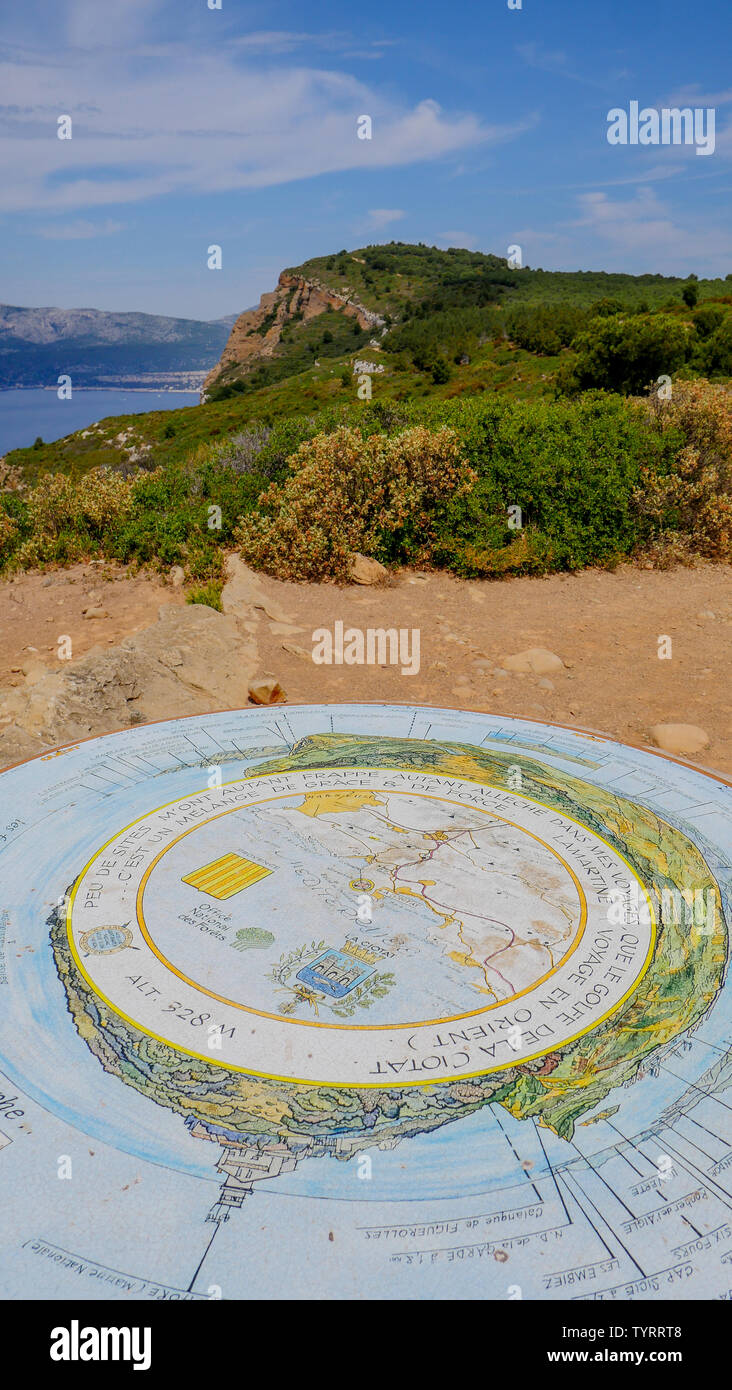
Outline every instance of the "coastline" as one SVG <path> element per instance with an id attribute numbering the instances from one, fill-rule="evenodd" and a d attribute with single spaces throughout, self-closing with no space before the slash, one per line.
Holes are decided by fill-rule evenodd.
<path id="1" fill-rule="evenodd" d="M 94 386 L 73 386 L 74 394 L 84 391 L 115 391 L 145 394 L 195 394 L 199 389 L 195 387 L 184 388 L 162 387 Z M 54 394 L 57 390 L 58 386 L 51 386 L 47 385 L 21 386 L 6 386 L 0 387 L 0 392 L 25 390 L 32 391 L 43 390 Z"/>

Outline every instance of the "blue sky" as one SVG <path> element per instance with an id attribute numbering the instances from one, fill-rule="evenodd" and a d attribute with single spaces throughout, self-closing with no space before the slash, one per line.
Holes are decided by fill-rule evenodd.
<path id="1" fill-rule="evenodd" d="M 518 11 L 503 0 L 371 0 L 367 3 L 222 0 L 221 11 L 200 0 L 5 0 L 0 35 L 0 301 L 13 304 L 128 309 L 203 318 L 237 312 L 273 286 L 280 269 L 321 253 L 394 239 L 502 253 L 517 243 L 531 266 L 725 275 L 732 270 L 732 10 L 728 0 L 649 0 L 525 0 Z M 650 107 L 686 105 L 716 109 L 716 149 L 708 158 L 685 146 L 609 146 L 607 112 L 633 100 Z M 206 250 L 214 242 L 223 248 L 223 270 L 207 270 Z M 355 124 L 362 113 L 372 116 L 373 139 L 358 140 Z M 57 139 L 57 116 L 73 117 L 73 139 Z"/>

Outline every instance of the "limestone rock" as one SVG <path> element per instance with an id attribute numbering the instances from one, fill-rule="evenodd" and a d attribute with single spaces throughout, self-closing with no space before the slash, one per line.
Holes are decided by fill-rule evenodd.
<path id="1" fill-rule="evenodd" d="M 0 728 L 0 766 L 4 767 L 25 761 L 45 752 L 48 745 L 38 738 L 12 722 Z"/>
<path id="2" fill-rule="evenodd" d="M 651 735 L 656 746 L 664 751 L 675 755 L 692 754 L 698 753 L 709 745 L 709 737 L 705 730 L 698 726 L 686 724 L 659 724 L 651 728 Z"/>
<path id="3" fill-rule="evenodd" d="M 232 554 L 226 559 L 226 582 L 222 590 L 221 601 L 223 613 L 242 619 L 252 618 L 252 609 L 261 609 L 272 621 L 294 627 L 290 616 L 286 613 L 278 602 L 267 595 L 261 577 L 236 554 Z"/>
<path id="4" fill-rule="evenodd" d="M 249 699 L 254 703 L 260 705 L 286 703 L 286 695 L 277 681 L 272 678 L 263 678 L 255 681 L 249 686 L 248 693 Z"/>
<path id="5" fill-rule="evenodd" d="M 167 605 L 160 609 L 157 622 L 112 647 L 93 647 L 84 657 L 6 694 L 0 712 L 12 720 L 0 733 L 0 764 L 15 760 L 18 747 L 29 746 L 32 752 L 130 726 L 133 716 L 149 721 L 246 706 L 250 681 L 257 666 L 256 648 L 252 640 L 243 636 L 235 620 L 204 605 Z"/>
<path id="6" fill-rule="evenodd" d="M 349 578 L 352 583 L 363 585 L 371 585 L 382 583 L 388 576 L 388 570 L 375 559 L 355 553 L 349 558 Z"/>
<path id="7" fill-rule="evenodd" d="M 284 271 L 280 274 L 276 290 L 261 295 L 259 307 L 244 311 L 235 322 L 220 360 L 204 380 L 202 397 L 204 401 L 221 376 L 232 372 L 244 374 L 261 361 L 271 358 L 278 348 L 284 327 L 296 315 L 306 322 L 325 312 L 336 311 L 355 319 L 365 329 L 384 326 L 384 318 L 368 309 L 351 293 L 341 294 L 313 279 L 308 279 Z"/>
<path id="8" fill-rule="evenodd" d="M 564 670 L 564 664 L 561 658 L 554 653 L 544 648 L 532 648 L 521 652 L 501 658 L 501 666 L 507 670 L 520 673 L 532 673 L 537 675 L 546 676 Z"/>

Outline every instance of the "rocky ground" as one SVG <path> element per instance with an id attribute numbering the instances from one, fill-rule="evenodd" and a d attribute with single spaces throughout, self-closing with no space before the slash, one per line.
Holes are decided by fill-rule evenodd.
<path id="1" fill-rule="evenodd" d="M 385 584 L 299 585 L 257 576 L 234 559 L 223 597 L 224 613 L 186 603 L 183 589 L 173 583 L 100 564 L 25 576 L 0 582 L 0 766 L 28 757 L 51 746 L 145 721 L 241 705 L 282 695 L 291 703 L 370 701 L 430 703 L 525 717 L 608 733 L 635 745 L 655 746 L 731 776 L 732 772 L 732 572 L 721 565 L 661 572 L 634 568 L 492 582 L 462 581 L 449 574 L 401 572 Z M 340 622 L 345 630 L 391 628 L 420 632 L 419 671 L 402 675 L 401 665 L 316 664 L 312 658 L 315 629 L 334 631 Z M 410 636 L 408 658 L 416 653 Z"/>

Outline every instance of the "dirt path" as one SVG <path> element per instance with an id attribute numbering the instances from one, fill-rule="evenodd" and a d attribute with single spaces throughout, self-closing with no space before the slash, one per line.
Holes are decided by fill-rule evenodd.
<path id="1" fill-rule="evenodd" d="M 625 566 L 613 573 L 599 571 L 500 582 L 462 581 L 446 573 L 419 575 L 403 571 L 388 588 L 295 585 L 262 578 L 262 587 L 282 611 L 274 618 L 262 612 L 251 626 L 257 640 L 262 673 L 278 678 L 290 702 L 383 701 L 430 703 L 528 717 L 605 732 L 631 743 L 650 745 L 650 728 L 657 723 L 699 724 L 709 735 L 709 746 L 695 759 L 703 765 L 732 775 L 732 571 L 720 565 L 658 573 Z M 134 577 L 111 567 L 80 566 L 46 575 L 29 575 L 0 583 L 0 687 L 23 682 L 22 663 L 40 659 L 56 670 L 58 636 L 70 635 L 75 659 L 94 645 L 110 644 L 155 620 L 160 603 L 183 603 L 182 591 L 151 577 Z M 421 666 L 417 674 L 403 676 L 398 665 L 316 665 L 312 659 L 314 629 L 333 629 L 338 621 L 347 628 L 419 629 Z M 501 659 L 532 647 L 545 647 L 563 659 L 564 668 L 547 676 L 505 673 Z M 671 638 L 670 659 L 659 659 L 659 638 Z M 84 618 L 83 609 L 101 609 L 107 616 Z"/>
<path id="2" fill-rule="evenodd" d="M 72 660 L 78 659 L 95 645 L 110 645 L 153 622 L 162 603 L 185 602 L 181 590 L 152 576 L 131 576 L 124 567 L 90 564 L 51 571 L 47 574 L 31 573 L 0 582 L 0 687 L 22 685 L 23 675 L 19 668 L 31 658 L 44 661 L 52 670 L 58 668 L 59 638 L 71 637 Z M 84 611 L 102 611 L 104 617 L 84 617 Z"/>
<path id="3" fill-rule="evenodd" d="M 291 701 L 416 701 L 528 717 L 606 732 L 634 744 L 649 744 L 651 726 L 664 722 L 702 725 L 711 741 L 697 761 L 732 774 L 732 571 L 722 565 L 658 573 L 625 566 L 615 572 L 585 571 L 579 574 L 495 581 L 462 581 L 444 572 L 420 577 L 404 573 L 392 589 L 266 583 L 268 588 L 303 631 L 289 639 L 270 632 L 258 635 L 259 651 L 268 672 L 277 676 Z M 332 626 L 339 619 L 348 627 L 420 628 L 422 664 L 418 675 L 402 676 L 398 667 L 316 665 L 283 649 L 283 641 L 295 642 L 311 653 L 313 629 Z M 542 646 L 562 657 L 567 668 L 548 677 L 497 672 L 503 656 Z M 671 637 L 671 659 L 659 659 L 659 637 Z"/>

